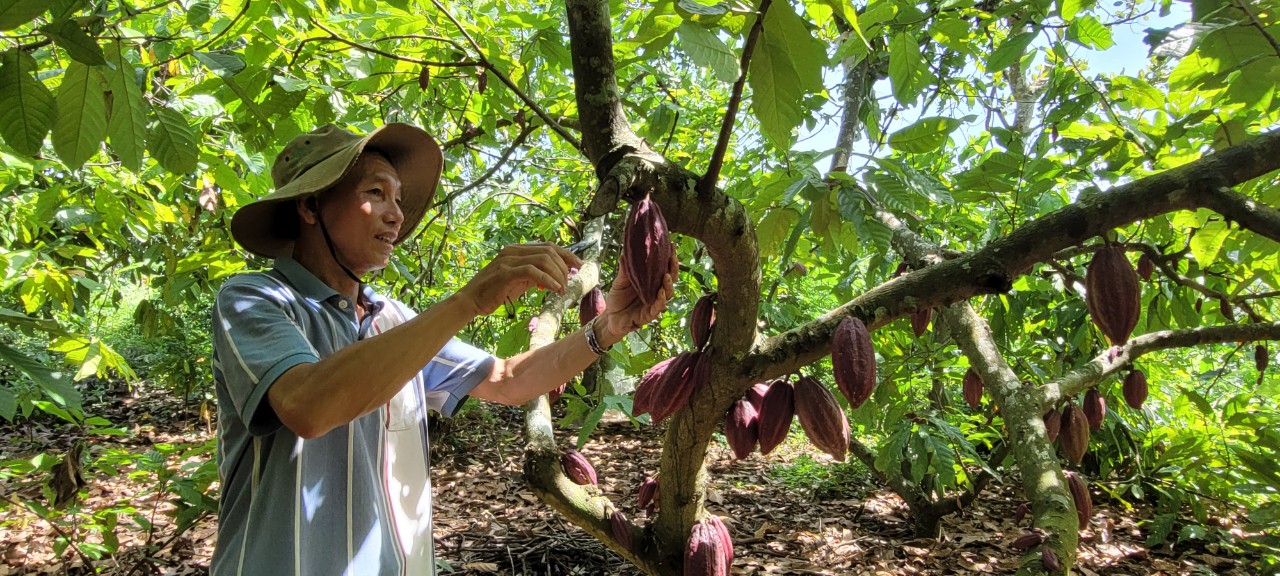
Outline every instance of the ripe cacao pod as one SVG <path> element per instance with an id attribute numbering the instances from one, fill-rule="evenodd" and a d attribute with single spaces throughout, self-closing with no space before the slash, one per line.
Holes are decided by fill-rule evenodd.
<path id="1" fill-rule="evenodd" d="M 758 382 L 748 389 L 745 395 L 755 408 L 758 415 L 763 405 L 764 397 L 769 388 L 769 383 Z"/>
<path id="2" fill-rule="evenodd" d="M 1108 244 L 1097 251 L 1088 265 L 1086 273 L 1086 304 L 1093 321 L 1114 346 L 1126 343 L 1139 319 L 1141 305 L 1139 280 L 1122 247 Z"/>
<path id="3" fill-rule="evenodd" d="M 1071 495 L 1077 514 L 1080 530 L 1084 530 L 1088 526 L 1090 518 L 1092 517 L 1092 504 L 1091 497 L 1086 483 L 1080 474 L 1072 471 L 1068 471 L 1064 473 L 1067 479 L 1069 491 Z"/>
<path id="4" fill-rule="evenodd" d="M 1144 373 L 1140 370 L 1135 369 L 1130 371 L 1123 380 L 1122 389 L 1123 395 L 1127 404 L 1134 409 L 1140 409 L 1148 395 L 1148 383 Z"/>
<path id="5" fill-rule="evenodd" d="M 669 270 L 674 247 L 670 239 L 667 225 L 658 205 L 647 195 L 632 204 L 624 229 L 624 272 L 642 303 L 647 307 L 656 299 L 663 288 L 663 277 Z"/>
<path id="6" fill-rule="evenodd" d="M 1154 273 L 1154 262 L 1147 253 L 1143 253 L 1139 258 L 1136 271 L 1143 280 L 1150 281 Z"/>
<path id="7" fill-rule="evenodd" d="M 1091 430 L 1095 431 L 1099 430 L 1106 414 L 1106 407 L 1105 400 L 1095 388 L 1091 388 L 1086 393 L 1083 400 L 1083 410 Z"/>
<path id="8" fill-rule="evenodd" d="M 642 483 L 638 492 L 638 507 L 644 510 L 651 515 L 657 509 L 659 502 L 658 498 L 660 487 L 658 477 L 647 477 Z"/>
<path id="9" fill-rule="evenodd" d="M 727 441 L 736 458 L 740 460 L 747 458 L 754 449 L 758 439 L 758 414 L 750 401 L 745 397 L 734 402 L 727 414 L 724 424 L 724 433 Z"/>
<path id="10" fill-rule="evenodd" d="M 701 350 L 708 342 L 715 320 L 715 308 L 716 292 L 702 296 L 695 304 L 690 321 L 690 330 L 695 350 Z"/>
<path id="11" fill-rule="evenodd" d="M 684 559 L 684 576 L 726 576 L 729 572 L 729 564 L 726 560 L 727 556 L 722 547 L 723 540 L 716 527 L 709 522 L 705 521 L 694 524 L 686 548 Z"/>
<path id="12" fill-rule="evenodd" d="M 730 532 L 718 515 L 713 514 L 709 514 L 706 520 L 714 529 L 716 534 L 720 541 L 720 549 L 724 555 L 726 566 L 731 566 L 734 558 L 734 549 Z"/>
<path id="13" fill-rule="evenodd" d="M 591 320 L 598 316 L 606 310 L 606 299 L 599 286 L 595 286 L 582 297 L 579 304 L 579 309 L 580 325 L 584 326 Z"/>
<path id="14" fill-rule="evenodd" d="M 1034 530 L 1020 536 L 1010 543 L 1010 547 L 1015 550 L 1020 551 L 1027 550 L 1042 543 L 1044 539 L 1043 533 L 1037 530 Z"/>
<path id="15" fill-rule="evenodd" d="M 593 467 L 587 459 L 580 453 L 576 450 L 571 449 L 565 451 L 561 456 L 561 465 L 566 475 L 575 483 L 581 485 L 592 485 L 597 484 L 597 476 Z"/>
<path id="16" fill-rule="evenodd" d="M 876 384 L 876 370 L 875 353 L 870 340 L 869 331 L 861 319 L 850 316 L 843 319 L 834 331 L 832 349 L 832 360 L 834 375 L 839 388 L 854 409 L 860 407 L 870 396 Z"/>
<path id="17" fill-rule="evenodd" d="M 682 363 L 687 362 L 688 358 L 685 354 L 679 354 L 656 364 L 649 368 L 641 378 L 636 387 L 633 398 L 633 416 L 639 416 L 651 412 L 654 401 L 654 392 L 658 386 L 658 381 L 663 379 L 672 371 L 682 370 Z"/>
<path id="18" fill-rule="evenodd" d="M 1062 418 L 1062 413 L 1055 408 L 1050 410 L 1043 415 L 1043 419 L 1047 437 L 1051 444 L 1056 441 L 1061 430 Z"/>
<path id="19" fill-rule="evenodd" d="M 622 511 L 614 509 L 610 517 L 610 526 L 613 537 L 621 544 L 624 549 L 631 551 L 633 542 L 631 524 Z"/>
<path id="20" fill-rule="evenodd" d="M 1030 506 L 1029 502 L 1022 502 L 1015 511 L 1013 518 L 1015 525 L 1019 524 L 1026 516 L 1030 510 Z"/>
<path id="21" fill-rule="evenodd" d="M 962 390 L 963 396 L 967 404 L 973 409 L 978 409 L 979 407 L 984 388 L 981 378 L 975 370 L 971 368 L 965 374 L 963 378 Z"/>
<path id="22" fill-rule="evenodd" d="M 1087 451 L 1090 433 L 1088 420 L 1081 408 L 1072 401 L 1064 410 L 1061 435 L 1063 452 L 1074 464 L 1079 465 Z"/>
<path id="23" fill-rule="evenodd" d="M 786 438 L 795 412 L 795 394 L 793 385 L 785 379 L 779 379 L 772 384 L 765 396 L 761 410 L 758 416 L 758 437 L 761 454 L 767 455 Z"/>
<path id="24" fill-rule="evenodd" d="M 933 314 L 933 308 L 928 308 L 911 314 L 910 319 L 913 334 L 918 338 L 922 336 L 927 330 L 928 326 Z"/>
<path id="25" fill-rule="evenodd" d="M 1042 565 L 1049 573 L 1058 573 L 1062 571 L 1061 563 L 1056 554 L 1051 548 L 1044 546 L 1042 549 Z"/>
<path id="26" fill-rule="evenodd" d="M 1270 357 L 1267 347 L 1263 344 L 1258 344 L 1255 348 L 1255 366 L 1260 375 L 1265 371 L 1269 363 Z"/>
<path id="27" fill-rule="evenodd" d="M 850 428 L 846 417 L 833 394 L 815 378 L 808 376 L 802 376 L 795 385 L 794 398 L 795 413 L 812 445 L 842 462 L 845 460 L 850 440 Z"/>
<path id="28" fill-rule="evenodd" d="M 676 356 L 674 361 L 663 370 L 660 375 L 650 379 L 647 372 L 637 386 L 636 397 L 633 401 L 633 414 L 638 415 L 648 412 L 654 424 L 660 423 L 685 405 L 690 397 L 708 379 L 710 366 L 701 353 L 693 352 L 684 352 Z"/>

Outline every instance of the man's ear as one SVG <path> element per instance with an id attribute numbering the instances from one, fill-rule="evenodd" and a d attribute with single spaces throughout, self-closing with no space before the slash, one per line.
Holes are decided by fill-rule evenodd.
<path id="1" fill-rule="evenodd" d="M 304 198 L 295 199 L 295 207 L 300 222 L 310 225 L 318 223 L 318 206 L 316 197 L 312 195 Z"/>

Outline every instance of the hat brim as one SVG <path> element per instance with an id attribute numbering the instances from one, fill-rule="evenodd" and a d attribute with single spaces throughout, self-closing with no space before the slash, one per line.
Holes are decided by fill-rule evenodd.
<path id="1" fill-rule="evenodd" d="M 432 137 L 419 128 L 407 124 L 393 123 L 382 126 L 351 145 L 341 149 L 273 192 L 239 209 L 231 219 L 231 232 L 234 239 L 247 250 L 264 257 L 274 258 L 291 255 L 296 234 L 296 215 L 290 200 L 305 197 L 328 189 L 342 179 L 363 152 L 370 147 L 384 154 L 396 170 L 401 183 L 401 209 L 404 217 L 396 244 L 406 239 L 418 225 L 433 201 L 443 167 L 443 157 L 440 147 Z"/>

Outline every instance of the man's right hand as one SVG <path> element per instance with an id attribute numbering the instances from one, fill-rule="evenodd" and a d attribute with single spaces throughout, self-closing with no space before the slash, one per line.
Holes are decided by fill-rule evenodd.
<path id="1" fill-rule="evenodd" d="M 473 308 L 475 315 L 486 315 L 495 311 L 497 307 L 524 294 L 528 290 L 535 287 L 563 294 L 570 270 L 582 267 L 582 260 L 564 248 L 550 243 L 536 242 L 509 246 L 500 250 L 495 258 L 470 280 L 456 295 Z"/>

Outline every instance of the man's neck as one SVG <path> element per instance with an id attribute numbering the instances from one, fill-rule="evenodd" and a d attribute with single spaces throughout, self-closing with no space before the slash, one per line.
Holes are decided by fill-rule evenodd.
<path id="1" fill-rule="evenodd" d="M 328 251 L 322 245 L 319 250 L 313 249 L 307 250 L 300 243 L 294 250 L 293 258 L 312 273 L 321 281 L 342 295 L 354 300 L 358 298 L 360 285 L 346 274 Z"/>

